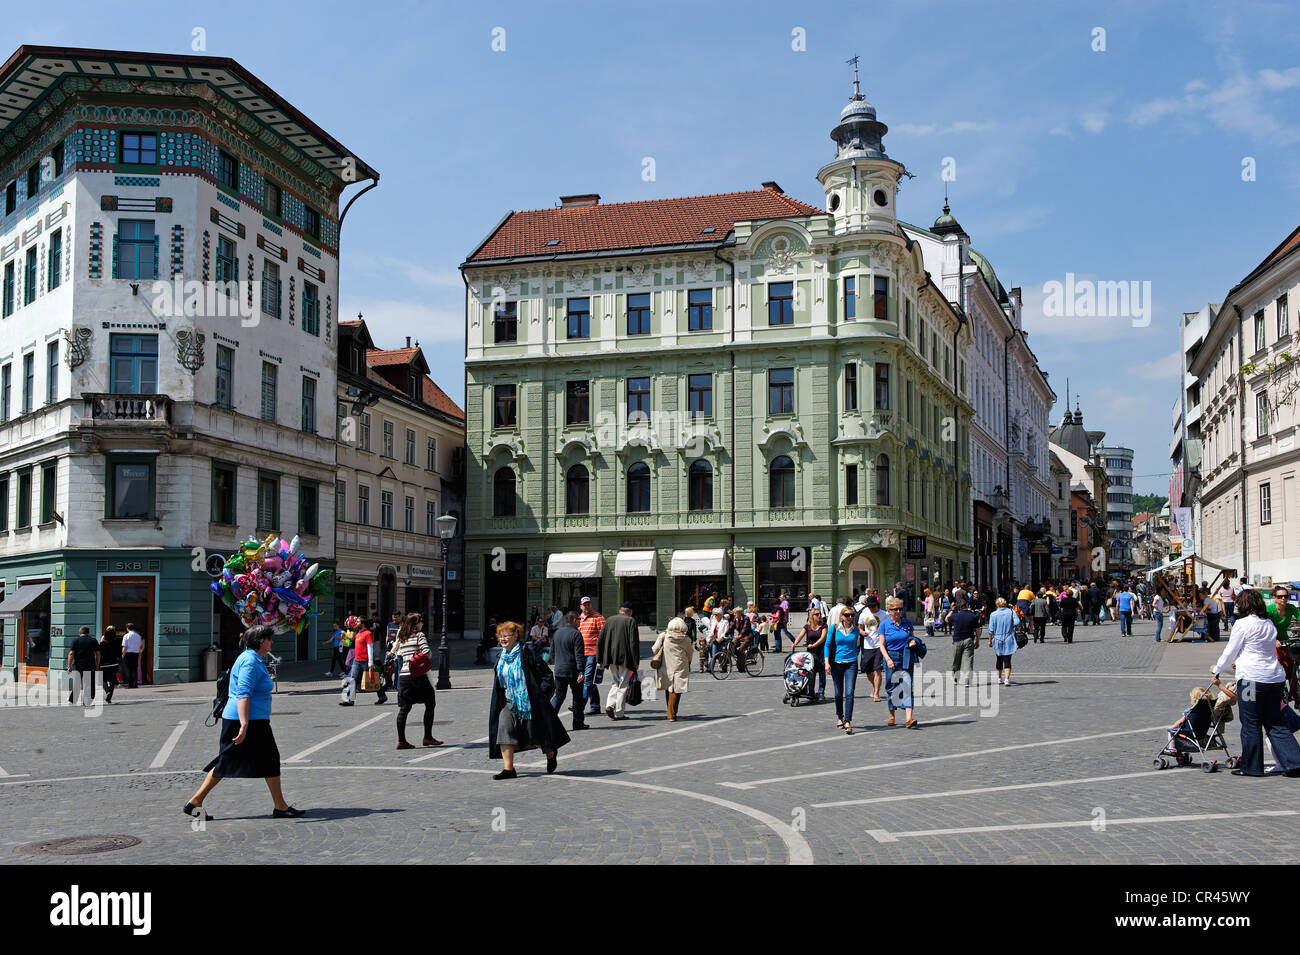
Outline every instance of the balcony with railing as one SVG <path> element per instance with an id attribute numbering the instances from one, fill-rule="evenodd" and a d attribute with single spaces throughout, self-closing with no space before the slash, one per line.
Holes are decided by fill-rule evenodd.
<path id="1" fill-rule="evenodd" d="M 82 418 L 97 424 L 102 423 L 128 426 L 139 424 L 147 426 L 166 425 L 171 423 L 172 398 L 163 394 L 136 394 L 82 393 L 84 408 Z"/>

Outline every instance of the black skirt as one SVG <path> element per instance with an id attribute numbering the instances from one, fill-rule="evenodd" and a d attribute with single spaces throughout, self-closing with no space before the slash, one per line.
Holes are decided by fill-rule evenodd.
<path id="1" fill-rule="evenodd" d="M 434 688 L 427 673 L 418 677 L 411 677 L 408 673 L 402 675 L 398 700 L 399 706 L 413 706 L 417 704 L 434 705 L 436 701 Z"/>
<path id="2" fill-rule="evenodd" d="M 272 778 L 281 776 L 280 754 L 272 732 L 269 719 L 250 720 L 244 741 L 236 746 L 233 741 L 239 732 L 240 722 L 223 718 L 219 754 L 203 768 L 221 778 Z"/>

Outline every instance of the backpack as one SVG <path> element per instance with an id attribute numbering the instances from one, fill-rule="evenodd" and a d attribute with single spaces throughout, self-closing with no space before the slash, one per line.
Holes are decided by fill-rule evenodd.
<path id="1" fill-rule="evenodd" d="M 218 677 L 215 684 L 216 692 L 210 712 L 204 722 L 204 726 L 214 726 L 221 717 L 228 700 L 230 675 L 230 669 L 226 669 Z"/>

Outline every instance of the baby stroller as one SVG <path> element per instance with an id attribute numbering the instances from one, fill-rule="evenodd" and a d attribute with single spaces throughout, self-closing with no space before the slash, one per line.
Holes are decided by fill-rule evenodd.
<path id="1" fill-rule="evenodd" d="M 785 686 L 785 691 L 782 702 L 796 707 L 803 702 L 816 702 L 815 683 L 815 673 L 816 657 L 810 652 L 802 650 L 789 654 L 786 658 L 783 675 Z"/>
<path id="2" fill-rule="evenodd" d="M 1207 757 L 1211 750 L 1223 750 L 1225 757 L 1225 765 L 1231 769 L 1237 765 L 1237 758 L 1231 755 L 1222 730 L 1224 725 L 1232 719 L 1232 708 L 1237 699 L 1232 689 L 1224 686 L 1217 700 L 1212 701 L 1209 689 L 1198 687 L 1191 691 L 1191 705 L 1185 710 L 1179 723 L 1169 729 L 1168 742 L 1152 762 L 1156 769 L 1168 768 L 1171 757 L 1178 766 L 1189 766 L 1197 754 L 1201 757 L 1200 766 L 1203 772 L 1212 773 L 1217 771 L 1219 761 Z"/>

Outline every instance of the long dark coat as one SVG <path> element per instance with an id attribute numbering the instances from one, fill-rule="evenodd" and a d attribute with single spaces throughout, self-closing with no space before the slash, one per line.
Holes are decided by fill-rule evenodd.
<path id="1" fill-rule="evenodd" d="M 554 677 L 549 667 L 525 644 L 521 649 L 521 660 L 532 713 L 530 724 L 531 737 L 543 752 L 551 752 L 570 742 L 570 736 L 564 728 L 551 705 L 555 689 Z M 490 708 L 489 731 L 489 759 L 501 759 L 502 755 L 497 740 L 498 717 L 506 704 L 506 693 L 494 666 L 493 671 L 494 679 Z"/>

